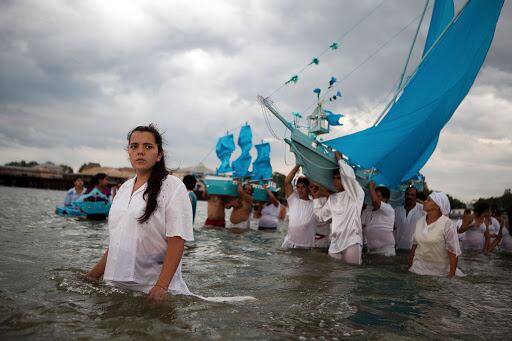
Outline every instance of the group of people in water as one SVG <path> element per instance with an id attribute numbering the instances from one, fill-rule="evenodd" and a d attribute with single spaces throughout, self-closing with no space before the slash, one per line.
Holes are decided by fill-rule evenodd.
<path id="1" fill-rule="evenodd" d="M 508 252 L 512 252 L 508 221 L 492 216 L 489 205 L 482 203 L 475 206 L 474 213 L 467 213 L 456 227 L 449 218 L 450 208 L 448 197 L 442 192 L 433 192 L 422 203 L 417 199 L 418 191 L 413 187 L 406 189 L 404 206 L 393 209 L 388 202 L 390 195 L 388 188 L 369 183 L 371 206 L 364 208 L 365 192 L 356 179 L 353 169 L 346 163 L 340 153 L 335 153 L 339 168 L 332 172 L 333 193 L 318 185 L 310 183 L 308 179 L 297 175 L 300 167 L 296 165 L 286 177 L 284 189 L 289 208 L 287 233 L 282 248 L 326 248 L 330 256 L 346 263 L 357 265 L 362 264 L 362 254 L 364 247 L 371 254 L 394 256 L 397 249 L 409 251 L 409 270 L 418 274 L 445 276 L 454 276 L 462 273 L 457 268 L 457 260 L 461 252 L 459 237 L 464 233 L 463 248 L 475 248 L 488 253 L 499 245 Z M 167 172 L 161 134 L 153 125 L 135 127 L 128 135 L 128 155 L 136 176 L 121 185 L 112 201 L 108 222 L 109 232 L 109 245 L 97 263 L 83 277 L 88 281 L 96 282 L 102 277 L 107 285 L 147 293 L 150 299 L 160 300 L 171 294 L 191 294 L 180 273 L 185 241 L 193 241 L 193 221 L 197 199 L 194 194 L 195 177 L 185 177 L 182 181 Z M 259 218 L 258 228 L 262 230 L 275 230 L 283 211 L 276 195 L 267 187 L 268 200 L 264 203 L 253 202 L 251 185 L 238 183 L 239 197 L 233 198 L 210 195 L 208 202 L 208 215 L 203 228 L 225 228 L 225 208 L 232 208 L 227 228 L 241 232 L 249 228 L 251 216 Z M 77 181 L 71 194 L 80 194 L 81 183 Z M 101 182 L 93 186 L 101 192 Z"/>
<path id="2" fill-rule="evenodd" d="M 305 176 L 297 176 L 300 166 L 296 165 L 285 178 L 284 189 L 289 211 L 287 232 L 281 248 L 327 248 L 330 256 L 350 264 L 361 265 L 363 249 L 369 254 L 395 256 L 397 252 L 409 252 L 409 271 L 423 275 L 452 276 L 463 274 L 457 267 L 457 259 L 463 250 L 477 250 L 488 253 L 499 247 L 501 251 L 512 253 L 512 240 L 510 236 L 509 218 L 497 215 L 486 202 L 477 202 L 472 213 L 467 209 L 462 220 L 454 224 L 449 217 L 450 203 L 447 195 L 441 192 L 433 192 L 424 200 L 420 200 L 416 187 L 408 187 L 405 192 L 403 206 L 394 208 L 389 204 L 390 190 L 383 186 L 377 186 L 372 180 L 368 184 L 368 193 L 371 205 L 364 205 L 365 192 L 355 177 L 353 169 L 345 162 L 341 153 L 335 153 L 339 168 L 334 170 L 332 176 L 334 193 L 309 181 Z M 251 217 L 259 219 L 258 229 L 276 229 L 279 217 L 284 215 L 275 194 L 267 188 L 268 202 L 254 204 L 251 196 L 252 188 L 250 184 L 238 184 L 239 198 L 211 195 L 208 200 L 208 215 L 203 228 L 226 228 L 236 231 L 248 229 Z M 227 226 L 225 222 L 225 208 L 233 208 Z"/>
<path id="3" fill-rule="evenodd" d="M 118 183 L 110 188 L 108 185 L 109 181 L 106 173 L 98 173 L 92 177 L 87 187 L 84 187 L 84 182 L 82 177 L 75 178 L 73 184 L 75 185 L 67 191 L 64 201 L 64 206 L 71 206 L 74 202 L 81 201 L 102 201 L 106 202 L 111 201 L 116 194 L 122 183 Z"/>

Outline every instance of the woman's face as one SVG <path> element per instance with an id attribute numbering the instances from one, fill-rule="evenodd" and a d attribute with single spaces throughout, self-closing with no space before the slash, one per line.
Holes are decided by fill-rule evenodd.
<path id="1" fill-rule="evenodd" d="M 424 201 L 423 205 L 424 207 L 424 211 L 428 212 L 431 211 L 435 211 L 440 210 L 439 206 L 432 200 L 430 196 Z"/>
<path id="2" fill-rule="evenodd" d="M 156 162 L 160 161 L 162 155 L 158 151 L 158 147 L 152 133 L 135 131 L 131 135 L 128 148 L 129 157 L 133 168 L 137 173 L 150 171 Z"/>

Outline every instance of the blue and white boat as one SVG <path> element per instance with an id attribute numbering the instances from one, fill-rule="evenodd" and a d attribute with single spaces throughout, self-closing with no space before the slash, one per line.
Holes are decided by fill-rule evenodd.
<path id="1" fill-rule="evenodd" d="M 320 99 L 320 89 L 314 89 L 318 96 L 317 108 L 308 117 L 308 132 L 301 131 L 297 124 L 286 119 L 279 110 L 271 97 L 257 96 L 260 103 L 292 132 L 286 140 L 308 179 L 332 190 L 332 170 L 338 168 L 334 155 L 334 150 L 341 151 L 355 171 L 357 179 L 366 190 L 369 180 L 390 187 L 392 195 L 390 202 L 394 205 L 402 204 L 403 193 L 407 186 L 422 187 L 423 177 L 419 172 L 435 150 L 441 130 L 445 126 L 469 91 L 484 61 L 492 40 L 504 0 L 469 0 L 455 15 L 453 0 L 436 0 L 421 60 L 412 73 L 405 75 L 411 52 L 408 57 L 399 85 L 390 101 L 373 126 L 355 133 L 324 141 L 317 136 L 329 132 L 330 124 L 328 117 L 330 112 L 323 108 L 325 97 Z M 297 83 L 299 75 L 294 75 L 285 85 Z M 339 48 L 336 42 L 331 45 L 332 50 Z M 312 63 L 319 64 L 316 57 Z M 423 20 L 427 4 L 422 15 Z M 414 46 L 415 36 L 410 53 Z"/>
<path id="2" fill-rule="evenodd" d="M 61 216 L 79 217 L 94 220 L 102 220 L 107 219 L 111 205 L 111 202 L 108 197 L 95 188 L 90 193 L 82 195 L 79 199 L 68 206 L 57 207 L 55 213 Z"/>
<path id="3" fill-rule="evenodd" d="M 250 154 L 253 144 L 252 130 L 249 124 L 245 124 L 240 129 L 238 140 L 238 144 L 241 150 L 241 155 L 230 164 L 231 154 L 236 150 L 233 134 L 229 133 L 219 139 L 216 146 L 216 153 L 221 163 L 218 168 L 215 176 L 206 176 L 204 180 L 208 194 L 213 195 L 219 195 L 235 197 L 239 196 L 236 183 L 238 181 L 245 183 L 251 183 L 253 187 L 253 199 L 256 201 L 267 201 L 267 195 L 266 191 L 263 187 L 264 182 L 269 184 L 269 188 L 274 191 L 277 190 L 275 185 L 272 181 L 272 167 L 270 161 L 270 144 L 266 142 L 262 142 L 254 146 L 257 152 L 257 156 L 252 165 L 252 171 L 249 171 L 252 159 Z"/>

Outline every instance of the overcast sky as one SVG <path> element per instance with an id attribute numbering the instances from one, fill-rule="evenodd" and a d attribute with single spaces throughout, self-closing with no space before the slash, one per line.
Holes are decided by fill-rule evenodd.
<path id="1" fill-rule="evenodd" d="M 366 128 L 377 118 L 400 75 L 424 2 L 419 0 L 313 1 L 278 0 L 258 1 L 41 1 L 2 0 L 0 4 L 0 164 L 18 160 L 50 161 L 70 165 L 76 170 L 84 162 L 98 162 L 105 166 L 129 166 L 126 151 L 126 134 L 133 127 L 154 122 L 164 131 L 169 167 L 190 166 L 202 161 L 212 169 L 218 165 L 214 150 L 216 139 L 228 130 L 250 122 L 256 138 L 271 141 L 273 170 L 287 173 L 295 161 L 282 142 L 273 138 L 265 123 L 256 96 L 269 94 L 368 14 L 373 13 L 342 39 L 339 50 L 325 54 L 318 65 L 303 72 L 299 83 L 284 88 L 273 96 L 282 112 L 303 111 L 315 100 L 311 89 L 324 86 L 331 76 L 346 79 L 339 85 L 345 97 L 328 108 L 346 114 L 345 125 L 334 132 L 338 136 Z M 501 195 L 504 189 L 512 187 L 512 27 L 512 2 L 506 1 L 487 59 L 472 89 L 442 133 L 437 149 L 422 171 L 430 187 L 445 191 L 464 200 Z M 431 7 L 424 21 L 411 62 L 413 68 L 421 54 L 430 18 Z M 282 126 L 274 120 L 272 126 L 280 137 L 284 134 Z M 350 72 L 374 53 L 372 58 L 354 72 Z M 456 9 L 465 2 L 456 1 Z"/>

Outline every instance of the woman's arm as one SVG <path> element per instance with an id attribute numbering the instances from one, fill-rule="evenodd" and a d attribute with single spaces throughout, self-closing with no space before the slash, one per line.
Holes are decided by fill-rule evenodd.
<path id="1" fill-rule="evenodd" d="M 473 214 L 468 214 L 463 216 L 462 223 L 460 227 L 457 230 L 458 233 L 461 234 L 465 232 L 474 225 L 474 218 Z"/>
<path id="2" fill-rule="evenodd" d="M 85 278 L 86 280 L 95 282 L 99 280 L 100 278 L 104 273 L 106 265 L 108 254 L 108 249 L 107 249 L 95 266 L 87 273 L 86 272 Z"/>
<path id="3" fill-rule="evenodd" d="M 448 251 L 449 258 L 450 262 L 450 269 L 448 275 L 448 277 L 454 277 L 456 273 L 458 259 L 456 255 L 453 253 Z"/>
<path id="4" fill-rule="evenodd" d="M 381 205 L 381 201 L 379 199 L 377 194 L 375 190 L 376 186 L 374 181 L 373 180 L 369 182 L 368 186 L 373 208 L 375 210 L 379 209 Z"/>
<path id="5" fill-rule="evenodd" d="M 272 192 L 268 187 L 268 184 L 266 184 L 263 186 L 266 191 L 270 202 L 275 206 L 279 206 L 279 202 Z"/>
<path id="6" fill-rule="evenodd" d="M 164 258 L 162 269 L 159 277 L 153 288 L 149 291 L 148 295 L 150 299 L 159 300 L 163 299 L 167 296 L 168 288 L 173 277 L 180 263 L 183 254 L 184 246 L 184 240 L 180 237 L 177 236 L 173 237 L 167 237 L 167 249 L 166 254 Z"/>
<path id="7" fill-rule="evenodd" d="M 408 268 L 410 268 L 412 266 L 414 257 L 415 255 L 415 251 L 417 247 L 417 244 L 413 244 L 411 248 L 409 257 L 408 258 Z"/>

